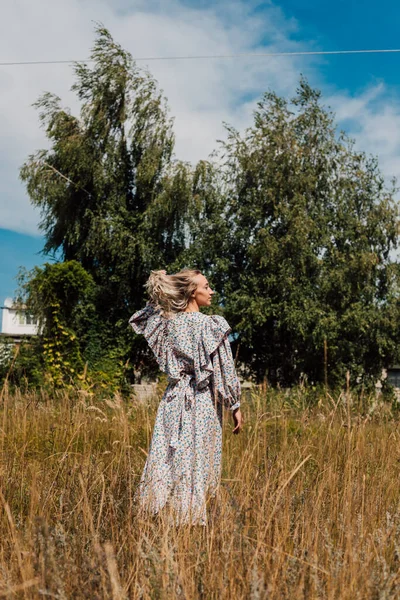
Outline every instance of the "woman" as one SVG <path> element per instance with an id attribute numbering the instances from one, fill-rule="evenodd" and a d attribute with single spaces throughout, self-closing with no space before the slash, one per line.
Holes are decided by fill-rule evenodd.
<path id="1" fill-rule="evenodd" d="M 220 479 L 222 439 L 222 406 L 232 410 L 234 425 L 233 433 L 239 433 L 243 423 L 240 407 L 240 385 L 235 369 L 228 337 L 231 328 L 222 316 L 207 316 L 199 311 L 200 307 L 210 305 L 213 293 L 206 278 L 197 270 L 186 269 L 174 275 L 167 275 L 165 271 L 152 271 L 146 285 L 151 300 L 146 307 L 134 314 L 129 321 L 135 332 L 144 335 L 157 360 L 161 370 L 167 374 L 169 382 L 158 408 L 151 444 L 137 493 L 140 507 L 156 515 L 167 503 L 172 507 L 176 524 L 188 523 L 206 525 L 206 504 L 207 495 L 215 496 Z"/>

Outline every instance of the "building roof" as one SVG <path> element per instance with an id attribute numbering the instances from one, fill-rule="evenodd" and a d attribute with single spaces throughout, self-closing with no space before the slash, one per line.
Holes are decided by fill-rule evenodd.
<path id="1" fill-rule="evenodd" d="M 26 305 L 22 304 L 22 305 L 15 302 L 13 298 L 9 297 L 7 297 L 4 301 L 4 305 L 0 307 L 1 309 L 16 310 L 24 310 L 26 309 Z"/>

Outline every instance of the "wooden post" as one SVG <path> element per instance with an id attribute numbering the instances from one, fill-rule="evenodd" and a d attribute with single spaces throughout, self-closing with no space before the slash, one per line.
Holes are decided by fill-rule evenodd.
<path id="1" fill-rule="evenodd" d="M 327 345 L 327 341 L 325 337 L 324 342 L 324 378 L 325 388 L 325 392 L 327 392 L 328 384 L 328 380 L 327 361 L 327 352 L 328 348 Z"/>

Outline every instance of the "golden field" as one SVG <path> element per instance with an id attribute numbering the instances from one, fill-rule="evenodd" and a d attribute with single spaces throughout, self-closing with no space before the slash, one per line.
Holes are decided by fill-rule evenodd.
<path id="1" fill-rule="evenodd" d="M 142 403 L 115 398 L 96 400 L 80 392 L 10 394 L 5 388 L 2 393 L 0 409 L 0 598 L 117 599 L 257 600 L 266 599 L 394 599 L 400 597 L 400 421 L 391 406 L 346 393 L 333 397 L 324 393 L 311 409 L 305 402 L 305 392 L 298 388 L 289 393 L 268 391 L 253 393 L 241 404 L 245 420 L 243 433 L 232 436 L 233 424 L 229 412 L 225 413 L 222 481 L 218 496 L 209 503 L 209 527 L 172 527 L 166 513 L 154 518 L 139 518 L 133 496 L 143 468 L 152 431 L 158 399 Z"/>

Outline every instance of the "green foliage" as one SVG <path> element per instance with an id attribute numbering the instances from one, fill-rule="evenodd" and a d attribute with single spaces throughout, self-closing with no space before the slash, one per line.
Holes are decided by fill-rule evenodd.
<path id="1" fill-rule="evenodd" d="M 2 363 L 0 369 L 0 379 L 9 383 L 12 387 L 16 386 L 24 392 L 31 388 L 44 388 L 49 387 L 49 377 L 46 372 L 44 353 L 43 340 L 39 337 L 34 337 L 30 339 L 22 341 L 18 346 L 13 345 L 13 359 L 7 363 Z"/>
<path id="2" fill-rule="evenodd" d="M 347 370 L 351 372 L 352 384 L 372 385 L 382 368 L 397 359 L 399 334 L 399 266 L 389 258 L 397 245 L 398 210 L 393 197 L 394 190 L 386 190 L 376 161 L 355 150 L 344 134 L 336 135 L 333 116 L 320 105 L 320 95 L 302 79 L 297 95 L 290 104 L 273 93 L 266 93 L 254 115 L 254 125 L 242 135 L 228 126 L 228 140 L 222 144 L 220 160 L 225 162 L 223 172 L 217 175 L 215 166 L 201 169 L 198 213 L 202 218 L 193 236 L 191 255 L 215 280 L 221 294 L 226 315 L 238 333 L 239 358 L 261 380 L 265 377 L 273 384 L 291 385 L 306 375 L 310 382 L 323 382 L 326 376 L 330 386 L 343 385 Z M 327 362 L 324 355 L 324 345 L 327 349 Z"/>
<path id="3" fill-rule="evenodd" d="M 17 358 L 12 366 L 4 364 L 3 369 L 8 375 L 9 383 L 24 387 L 42 387 L 46 389 L 65 387 L 77 388 L 89 395 L 107 393 L 126 389 L 126 366 L 124 360 L 126 348 L 102 347 L 102 336 L 96 313 L 95 302 L 98 289 L 92 278 L 77 261 L 67 261 L 62 263 L 46 264 L 41 268 L 36 267 L 29 273 L 20 272 L 19 300 L 38 318 L 40 331 L 39 336 L 21 344 Z"/>
<path id="4" fill-rule="evenodd" d="M 23 345 L 16 367 L 13 371 L 12 379 L 17 382 L 24 376 L 34 384 L 40 383 L 48 386 L 59 387 L 73 382 L 76 376 L 84 367 L 83 351 L 88 333 L 91 327 L 91 318 L 94 312 L 95 285 L 92 278 L 77 261 L 67 261 L 62 263 L 51 264 L 47 263 L 40 268 L 36 266 L 30 273 L 20 272 L 20 281 L 19 300 L 37 318 L 39 325 L 39 338 Z M 32 360 L 35 355 L 41 359 Z"/>
<path id="5" fill-rule="evenodd" d="M 185 245 L 185 215 L 191 196 L 190 170 L 186 165 L 173 160 L 174 137 L 166 102 L 150 74 L 139 69 L 129 54 L 114 42 L 109 32 L 101 26 L 97 26 L 97 35 L 92 53 L 93 65 L 76 64 L 74 90 L 81 104 L 80 117 L 75 116 L 61 106 L 61 99 L 50 93 L 44 94 L 36 104 L 50 144 L 50 150 L 40 150 L 30 157 L 21 170 L 21 178 L 26 185 L 32 203 L 42 210 L 41 226 L 46 238 L 45 251 L 58 253 L 64 261 L 78 261 L 93 279 L 97 290 L 94 298 L 97 329 L 91 328 L 89 343 L 92 362 L 100 358 L 92 356 L 94 349 L 100 347 L 104 356 L 104 348 L 123 348 L 126 358 L 130 357 L 136 362 L 149 354 L 145 344 L 128 330 L 127 319 L 144 301 L 144 285 L 150 269 L 169 264 L 179 256 Z"/>
<path id="6" fill-rule="evenodd" d="M 29 304 L 43 319 L 42 359 L 56 384 L 78 376 L 90 390 L 97 374 L 117 385 L 134 379 L 133 366 L 141 365 L 142 374 L 158 370 L 142 337 L 133 335 L 127 324 L 128 317 L 145 303 L 143 286 L 152 268 L 167 268 L 170 273 L 184 266 L 200 267 L 218 292 L 216 312 L 224 312 L 235 331 L 235 349 L 244 370 L 260 381 L 266 379 L 273 385 L 289 386 L 301 380 L 316 385 L 328 383 L 332 388 L 343 385 L 348 370 L 352 385 L 371 387 L 383 368 L 400 359 L 399 265 L 391 259 L 398 242 L 398 212 L 393 189 L 387 189 L 376 160 L 356 151 L 351 141 L 335 129 L 334 116 L 322 106 L 319 94 L 302 79 L 296 97 L 290 102 L 271 92 L 265 94 L 254 113 L 254 123 L 243 135 L 227 125 L 227 137 L 214 161 L 202 161 L 194 168 L 173 158 L 174 138 L 166 101 L 149 73 L 141 71 L 105 28 L 99 25 L 92 53 L 93 65 L 76 64 L 74 90 L 81 104 L 80 116 L 73 116 L 55 95 L 46 92 L 36 104 L 51 147 L 34 153 L 20 170 L 33 204 L 42 210 L 41 226 L 46 238 L 45 251 L 61 254 L 62 264 L 34 272 L 25 289 Z"/>
<path id="7" fill-rule="evenodd" d="M 94 310 L 93 300 L 95 295 L 95 285 L 93 279 L 77 261 L 73 260 L 52 264 L 47 262 L 41 267 L 36 267 L 30 272 L 21 271 L 19 277 L 19 301 L 26 304 L 27 309 L 37 317 L 42 334 L 46 337 L 50 336 L 53 329 L 59 325 L 66 326 L 70 325 L 74 329 L 87 329 Z"/>

